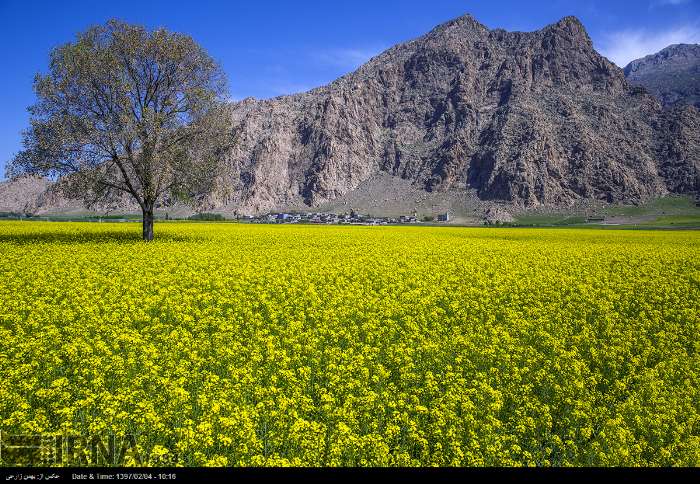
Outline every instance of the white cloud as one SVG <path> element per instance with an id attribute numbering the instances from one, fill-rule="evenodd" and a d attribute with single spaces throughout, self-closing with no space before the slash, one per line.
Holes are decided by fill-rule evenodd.
<path id="1" fill-rule="evenodd" d="M 664 6 L 677 6 L 685 4 L 690 3 L 691 0 L 652 0 L 651 4 L 650 5 L 651 7 Z"/>
<path id="2" fill-rule="evenodd" d="M 313 59 L 317 62 L 327 65 L 344 69 L 354 69 L 360 66 L 385 49 L 381 48 L 336 48 L 334 49 L 326 49 L 318 51 L 312 54 Z"/>
<path id="3" fill-rule="evenodd" d="M 637 29 L 614 32 L 605 35 L 599 45 L 600 52 L 609 59 L 621 67 L 625 66 L 631 61 L 655 53 L 672 44 L 687 43 L 700 43 L 700 26 L 696 24 L 679 26 L 665 31 L 652 32 Z M 680 0 L 665 0 L 669 2 Z"/>

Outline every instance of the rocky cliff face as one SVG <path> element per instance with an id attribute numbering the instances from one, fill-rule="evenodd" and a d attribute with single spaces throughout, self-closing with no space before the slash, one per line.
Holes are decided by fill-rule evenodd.
<path id="1" fill-rule="evenodd" d="M 661 100 L 663 105 L 667 107 L 672 107 L 680 105 L 693 105 L 700 108 L 700 44 L 676 44 L 668 47 L 655 54 L 633 61 L 625 67 L 624 72 L 630 83 L 642 86 Z"/>
<path id="2" fill-rule="evenodd" d="M 411 185 L 405 196 L 415 198 L 416 190 L 478 197 L 483 201 L 507 202 L 523 207 L 548 206 L 565 207 L 585 201 L 632 202 L 669 193 L 691 193 L 697 189 L 700 166 L 700 114 L 696 108 L 682 105 L 667 109 L 643 87 L 630 84 L 623 71 L 596 52 L 582 24 L 573 16 L 531 33 L 490 30 L 468 15 L 443 24 L 420 38 L 391 48 L 356 70 L 328 85 L 305 93 L 266 100 L 247 99 L 233 105 L 232 127 L 237 143 L 225 158 L 218 191 L 209 201 L 208 209 L 251 214 L 291 207 L 329 206 L 375 180 L 392 175 L 403 180 L 393 188 Z M 655 64 L 665 69 L 678 55 L 647 58 L 627 66 L 628 75 L 634 82 Z"/>
<path id="3" fill-rule="evenodd" d="M 699 114 L 693 107 L 664 112 L 660 103 L 643 89 L 629 84 L 622 70 L 597 53 L 580 21 L 570 16 L 531 34 L 488 29 L 468 15 L 441 25 L 421 38 L 391 48 L 352 73 L 310 92 L 260 101 L 248 98 L 234 106 L 233 125 L 239 144 L 227 157 L 227 172 L 214 205 L 251 213 L 302 203 L 313 206 L 341 197 L 379 171 L 395 175 L 429 191 L 464 188 L 474 190 L 481 199 L 509 201 L 522 206 L 569 205 L 579 200 L 631 201 L 672 192 L 694 191 L 697 183 Z"/>

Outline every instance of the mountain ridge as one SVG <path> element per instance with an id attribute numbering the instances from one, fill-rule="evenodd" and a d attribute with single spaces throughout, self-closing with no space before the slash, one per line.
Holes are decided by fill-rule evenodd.
<path id="1" fill-rule="evenodd" d="M 633 84 L 643 86 L 659 99 L 665 107 L 670 107 L 688 104 L 700 108 L 700 44 L 673 44 L 658 52 L 630 62 L 624 69 L 625 76 Z"/>
<path id="2" fill-rule="evenodd" d="M 441 24 L 423 36 L 387 49 L 353 72 L 309 92 L 259 101 L 245 100 L 234 107 L 233 124 L 241 143 L 228 155 L 228 172 L 221 184 L 232 189 L 213 204 L 255 214 L 282 205 L 303 203 L 312 207 L 340 198 L 377 172 L 384 172 L 406 179 L 428 191 L 453 188 L 474 189 L 482 199 L 503 201 L 525 206 L 568 205 L 582 198 L 610 201 L 633 201 L 678 190 L 695 190 L 698 150 L 694 138 L 681 128 L 675 150 L 669 151 L 667 130 L 673 123 L 669 118 L 682 117 L 684 123 L 697 124 L 694 114 L 665 113 L 656 99 L 642 89 L 629 85 L 622 70 L 596 52 L 582 23 L 576 17 L 566 17 L 535 32 L 510 32 L 485 27 L 468 14 Z M 661 154 L 672 153 L 674 170 L 661 170 Z M 672 172 L 679 180 L 664 178 Z"/>
<path id="3" fill-rule="evenodd" d="M 231 129 L 236 142 L 224 157 L 216 191 L 207 201 L 206 209 L 242 214 L 258 214 L 286 207 L 311 208 L 334 204 L 382 173 L 400 179 L 427 193 L 448 192 L 518 207 L 567 207 L 587 201 L 632 203 L 671 193 L 691 193 L 697 190 L 700 159 L 700 115 L 696 108 L 681 106 L 665 109 L 647 89 L 630 84 L 622 70 L 597 52 L 582 22 L 572 15 L 530 33 L 488 28 L 468 14 L 439 25 L 420 37 L 392 46 L 355 70 L 329 83 L 306 92 L 260 100 L 248 98 L 232 104 Z"/>

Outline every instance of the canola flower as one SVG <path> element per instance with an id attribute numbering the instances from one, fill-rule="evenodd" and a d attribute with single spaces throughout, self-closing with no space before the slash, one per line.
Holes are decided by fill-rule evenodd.
<path id="1" fill-rule="evenodd" d="M 391 227 L 258 226 L 229 224 L 159 224 L 155 243 L 142 244 L 135 224 L 113 224 L 1 222 L 0 239 L 0 431 L 11 433 L 138 435 L 138 447 L 158 457 L 176 455 L 179 465 L 254 466 L 423 466 L 700 465 L 700 232 Z"/>

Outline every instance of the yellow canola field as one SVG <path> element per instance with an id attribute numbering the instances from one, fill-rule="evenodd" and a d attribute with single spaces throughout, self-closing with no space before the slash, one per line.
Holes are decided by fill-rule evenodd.
<path id="1" fill-rule="evenodd" d="M 395 227 L 271 226 L 232 224 L 157 224 L 154 243 L 139 242 L 140 227 L 135 224 L 0 222 L 0 431 L 6 434 L 135 435 L 140 454 L 188 465 L 452 466 L 461 465 L 700 465 L 700 232 Z"/>

